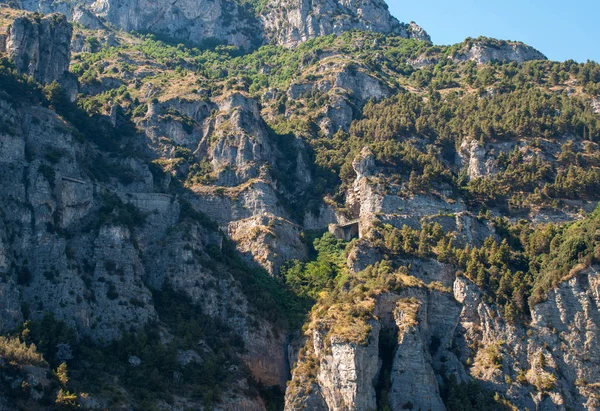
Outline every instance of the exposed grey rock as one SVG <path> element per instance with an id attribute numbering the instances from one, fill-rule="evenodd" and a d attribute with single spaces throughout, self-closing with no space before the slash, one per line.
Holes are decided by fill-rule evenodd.
<path id="1" fill-rule="evenodd" d="M 6 283 L 1 283 L 0 288 L 0 332 L 5 333 L 9 332 L 12 330 L 23 321 L 23 316 L 21 310 L 20 298 L 18 289 L 16 288 L 14 284 Z"/>
<path id="2" fill-rule="evenodd" d="M 592 104 L 592 108 L 596 114 L 600 114 L 600 97 L 599 97 L 592 99 L 591 106 Z"/>
<path id="3" fill-rule="evenodd" d="M 105 28 L 104 24 L 88 9 L 84 7 L 80 6 L 75 6 L 73 10 L 72 17 L 72 21 L 79 24 L 88 29 L 95 30 L 99 30 Z"/>
<path id="4" fill-rule="evenodd" d="M 334 86 L 347 91 L 358 104 L 362 104 L 369 100 L 379 100 L 391 96 L 391 90 L 382 81 L 377 79 L 354 66 L 350 65 L 336 75 Z"/>
<path id="5" fill-rule="evenodd" d="M 115 26 L 127 31 L 149 32 L 196 44 L 206 41 L 217 40 L 248 49 L 270 41 L 281 45 L 290 46 L 321 35 L 338 34 L 350 30 L 365 30 L 397 35 L 430 42 L 428 34 L 414 23 L 402 24 L 390 15 L 386 3 L 382 0 L 362 0 L 355 2 L 344 0 L 295 0 L 292 4 L 278 0 L 270 0 L 258 14 L 232 0 L 181 0 L 174 3 L 163 0 L 154 1 L 146 0 L 86 0 L 79 3 L 62 0 L 47 1 L 41 0 L 21 0 L 15 4 L 18 8 L 45 13 L 60 13 L 90 29 L 99 29 L 103 25 L 94 15 L 99 16 Z"/>
<path id="6" fill-rule="evenodd" d="M 130 356 L 128 359 L 129 364 L 133 366 L 133 367 L 137 367 L 141 365 L 142 363 L 141 359 L 139 357 L 135 356 Z"/>
<path id="7" fill-rule="evenodd" d="M 374 324 L 368 341 L 366 345 L 343 342 L 331 341 L 331 353 L 326 355 L 322 358 L 318 378 L 319 384 L 329 410 L 369 410 L 377 408 L 374 385 L 378 370 L 378 348 L 379 324 Z"/>
<path id="8" fill-rule="evenodd" d="M 391 386 L 389 394 L 389 401 L 391 409 L 402 409 L 411 408 L 410 405 L 416 409 L 445 410 L 445 407 L 440 397 L 438 383 L 431 362 L 427 340 L 423 339 L 425 333 L 416 329 L 419 325 L 426 327 L 427 315 L 422 310 L 426 309 L 418 299 L 409 299 L 405 298 L 398 300 L 397 309 L 394 314 L 399 332 L 398 343 L 391 372 Z M 450 318 L 449 314 L 446 318 Z"/>
<path id="9" fill-rule="evenodd" d="M 514 42 L 485 39 L 467 40 L 465 47 L 452 58 L 456 61 L 466 61 L 464 60 L 474 61 L 478 64 L 486 64 L 494 61 L 505 62 L 513 61 L 519 63 L 531 60 L 548 60 L 544 55 L 532 47 L 519 42 Z"/>
<path id="10" fill-rule="evenodd" d="M 213 39 L 249 49 L 261 41 L 258 22 L 252 15 L 245 12 L 235 1 L 227 0 L 180 0 L 175 3 L 163 0 L 97 0 L 90 7 L 95 13 L 121 29 L 128 31 L 152 32 L 196 44 Z"/>
<path id="11" fill-rule="evenodd" d="M 70 45 L 72 33 L 72 28 L 64 16 L 57 14 L 52 14 L 39 19 L 26 16 L 15 18 L 8 34 L 6 44 L 6 50 L 10 58 L 14 61 L 18 71 L 31 76 L 39 82 L 48 84 L 57 81 L 72 94 L 76 91 L 76 81 L 68 72 L 70 61 Z"/>
<path id="12" fill-rule="evenodd" d="M 73 10 L 75 3 L 69 0 L 53 0 L 49 1 L 45 0 L 15 0 L 15 6 L 26 10 L 43 13 L 43 14 L 58 13 L 65 15 L 67 18 L 71 18 Z"/>
<path id="13" fill-rule="evenodd" d="M 502 358 L 502 366 L 498 369 L 490 368 L 485 365 L 483 353 L 474 353 L 475 361 L 471 373 L 486 385 L 504 394 L 520 408 L 565 409 L 595 409 L 600 406 L 599 399 L 593 386 L 581 381 L 598 381 L 598 364 L 600 357 L 595 341 L 600 321 L 597 308 L 600 283 L 595 266 L 581 273 L 549 293 L 547 300 L 533 308 L 532 321 L 529 327 L 507 325 L 494 309 L 485 303 L 483 293 L 473 284 L 463 278 L 458 278 L 454 286 L 455 297 L 463 305 L 456 342 L 462 352 L 468 352 L 467 344 L 479 340 L 483 347 L 496 346 Z M 523 385 L 515 381 L 518 375 L 526 379 L 529 385 Z M 538 386 L 544 386 L 544 396 L 537 390 Z M 540 364 L 540 356 L 544 357 L 545 364 Z"/>
<path id="14" fill-rule="evenodd" d="M 460 149 L 458 152 L 463 163 L 467 168 L 467 173 L 470 179 L 475 179 L 488 174 L 485 169 L 484 159 L 486 154 L 485 150 L 478 141 L 465 139 L 461 145 Z"/>
<path id="15" fill-rule="evenodd" d="M 298 99 L 307 94 L 313 91 L 314 85 L 311 83 L 297 83 L 291 85 L 288 90 L 287 94 L 290 99 L 294 100 Z"/>
<path id="16" fill-rule="evenodd" d="M 408 24 L 407 28 L 407 32 L 410 38 L 412 38 L 418 40 L 427 42 L 431 42 L 431 39 L 429 35 L 422 27 L 418 25 L 414 22 L 412 22 Z"/>
<path id="17" fill-rule="evenodd" d="M 318 36 L 341 33 L 350 30 L 365 30 L 416 38 L 420 40 L 428 40 L 429 36 L 416 25 L 407 25 L 399 23 L 389 12 L 387 6 L 383 0 L 361 0 L 357 1 L 337 0 L 295 0 L 291 3 L 280 0 L 274 0 L 266 6 L 266 10 L 261 16 L 267 38 L 279 44 L 290 47 L 307 40 Z"/>

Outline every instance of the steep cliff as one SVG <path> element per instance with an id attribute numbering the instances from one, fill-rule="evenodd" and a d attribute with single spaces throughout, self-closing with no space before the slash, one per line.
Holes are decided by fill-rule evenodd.
<path id="1" fill-rule="evenodd" d="M 381 0 L 367 0 L 356 3 L 336 0 L 301 0 L 285 4 L 277 0 L 262 2 L 242 2 L 231 0 L 205 1 L 200 3 L 188 0 L 175 2 L 138 0 L 134 2 L 119 0 L 105 0 L 70 2 L 58 1 L 21 0 L 14 5 L 28 10 L 46 13 L 63 13 L 73 20 L 89 28 L 98 28 L 100 23 L 90 15 L 90 11 L 114 25 L 127 31 L 150 32 L 165 37 L 196 44 L 226 43 L 249 50 L 268 41 L 289 47 L 319 36 L 342 33 L 351 30 L 365 30 L 417 39 L 429 42 L 430 38 L 424 30 L 414 23 L 402 24 L 389 14 L 387 5 Z"/>
<path id="2" fill-rule="evenodd" d="M 279 44 L 290 47 L 315 37 L 332 34 L 339 34 L 351 30 L 366 30 L 405 37 L 415 38 L 419 40 L 430 41 L 429 35 L 414 23 L 409 25 L 401 24 L 389 13 L 387 5 L 381 0 L 367 0 L 356 2 L 333 0 L 298 0 L 291 3 L 279 1 L 268 2 L 261 16 L 267 37 Z"/>
<path id="3" fill-rule="evenodd" d="M 7 34 L 4 48 L 10 59 L 14 61 L 19 73 L 26 74 L 32 77 L 37 81 L 47 84 L 57 81 L 69 92 L 72 99 L 77 92 L 77 81 L 69 72 L 70 56 L 70 45 L 72 33 L 72 28 L 63 15 L 53 14 L 42 18 L 38 16 L 33 17 L 29 16 L 19 17 L 13 21 Z"/>
<path id="4" fill-rule="evenodd" d="M 497 41 L 492 39 L 482 38 L 477 39 L 468 39 L 465 44 L 464 48 L 458 52 L 453 58 L 458 61 L 468 60 L 474 61 L 478 64 L 485 64 L 496 61 L 499 62 L 508 62 L 513 61 L 519 63 L 531 60 L 546 60 L 547 58 L 540 52 L 529 46 L 519 42 Z"/>
<path id="5" fill-rule="evenodd" d="M 116 0 L 98 0 L 90 6 L 92 11 L 113 24 L 127 31 L 150 32 L 196 44 L 208 44 L 212 41 L 223 42 L 248 49 L 253 47 L 261 42 L 260 31 L 257 20 L 235 1 L 227 0 L 207 1 L 201 2 L 189 0 L 173 2 L 140 0 L 136 2 Z"/>

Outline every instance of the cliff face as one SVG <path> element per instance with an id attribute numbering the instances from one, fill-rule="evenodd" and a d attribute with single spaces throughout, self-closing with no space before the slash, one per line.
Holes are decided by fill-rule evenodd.
<path id="1" fill-rule="evenodd" d="M 2 276 L 0 333 L 10 333 L 26 319 L 42 321 L 48 313 L 76 332 L 78 339 L 89 339 L 100 345 L 121 339 L 125 332 L 138 332 L 161 319 L 154 303 L 156 293 L 167 288 L 185 296 L 201 315 L 230 326 L 245 347 L 236 355 L 256 380 L 267 386 L 283 387 L 287 378 L 286 332 L 256 312 L 240 284 L 214 256 L 223 252 L 223 235 L 215 227 L 200 223 L 188 201 L 170 192 L 170 177 L 151 174 L 147 159 L 130 156 L 109 155 L 81 139 L 75 127 L 51 110 L 3 92 L 0 98 L 0 122 L 4 125 L 0 134 L 0 186 L 3 193 L 0 203 L 0 272 Z M 15 20 L 8 35 L 7 52 L 19 71 L 45 83 L 68 77 L 71 27 L 63 16 L 51 15 L 40 20 L 24 17 Z M 223 406 L 227 409 L 264 409 L 264 405 L 252 395 L 239 395 L 231 390 Z M 205 358 L 210 346 L 198 341 L 196 348 L 186 351 L 177 363 L 183 369 L 195 358 Z M 98 120 L 108 137 L 111 129 L 107 122 L 123 127 L 123 120 L 116 109 L 112 118 Z M 241 107 L 242 116 L 256 116 L 256 106 L 249 103 Z M 108 401 L 101 394 L 85 405 L 93 408 Z M 240 172 L 244 181 L 252 178 L 244 169 L 240 159 Z M 215 154 L 223 163 L 229 157 Z M 239 383 L 250 389 L 244 378 Z M 25 372 L 23 380 L 34 378 Z M 251 153 L 240 152 L 256 161 Z M 242 133 L 253 133 L 248 126 Z M 225 222 L 235 217 L 227 215 Z"/>
<path id="2" fill-rule="evenodd" d="M 469 60 L 474 61 L 478 64 L 485 64 L 496 61 L 501 62 L 513 61 L 519 63 L 532 60 L 548 60 L 543 54 L 530 46 L 518 42 L 496 41 L 489 41 L 489 39 L 477 40 L 468 42 L 465 48 L 457 53 L 454 59 L 458 61 Z"/>
<path id="3" fill-rule="evenodd" d="M 388 34 L 393 34 L 429 41 L 429 36 L 420 28 L 414 24 L 408 25 L 401 24 L 393 17 L 389 13 L 387 5 L 381 0 L 366 0 L 357 2 L 333 0 L 297 0 L 290 2 L 275 1 L 266 6 L 266 12 L 262 17 L 267 37 L 279 44 L 290 47 L 315 37 L 324 35 L 337 34 L 351 30 L 365 30 Z"/>
<path id="4" fill-rule="evenodd" d="M 22 0 L 17 6 L 28 10 L 46 13 L 55 12 L 62 13 L 87 27 L 96 28 L 98 22 L 87 14 L 87 9 L 118 27 L 128 31 L 150 32 L 195 44 L 208 44 L 212 41 L 222 42 L 249 49 L 268 41 L 289 47 L 318 36 L 341 33 L 351 30 L 364 30 L 430 41 L 426 32 L 414 23 L 402 24 L 389 14 L 388 8 L 383 0 L 366 0 L 358 2 L 333 0 L 300 0 L 289 3 L 276 0 L 266 2 L 258 12 L 231 0 L 206 1 L 202 2 L 187 0 L 174 2 L 138 0 L 134 1 L 112 0 L 83 1 L 79 4 L 65 1 L 48 2 L 36 0 Z"/>
<path id="5" fill-rule="evenodd" d="M 381 373 L 388 373 L 389 387 L 385 397 L 391 409 L 447 409 L 441 399 L 441 390 L 447 390 L 450 377 L 456 382 L 468 382 L 475 378 L 486 387 L 499 393 L 519 409 L 596 409 L 598 404 L 597 386 L 589 381 L 597 381 L 598 358 L 596 345 L 598 316 L 597 303 L 598 273 L 591 271 L 579 275 L 550 294 L 548 301 L 535 308 L 532 324 L 527 327 L 508 326 L 495 308 L 485 303 L 482 291 L 467 280 L 459 278 L 453 283 L 453 293 L 433 291 L 421 288 L 411 288 L 399 294 L 382 295 L 376 303 L 375 316 L 366 342 L 361 344 L 339 341 L 326 333 L 314 335 L 308 340 L 319 364 L 318 378 L 309 395 L 293 386 L 304 368 L 297 366 L 286 400 L 288 410 L 310 407 L 320 401 L 326 404 L 313 409 L 346 410 L 366 410 L 384 407 L 384 403 L 374 403 L 376 390 Z M 384 350 L 392 354 L 385 357 Z"/>
<path id="6" fill-rule="evenodd" d="M 72 34 L 72 28 L 64 15 L 54 14 L 41 18 L 21 17 L 14 20 L 6 37 L 4 48 L 10 59 L 14 61 L 19 72 L 31 76 L 38 82 L 47 84 L 57 81 L 73 95 L 76 91 L 77 86 L 76 81 L 68 72 L 70 61 L 70 45 Z"/>
<path id="7" fill-rule="evenodd" d="M 206 1 L 201 2 L 190 0 L 173 2 L 137 0 L 133 2 L 118 0 L 98 0 L 90 6 L 91 10 L 118 27 L 128 31 L 152 32 L 168 37 L 198 44 L 203 42 L 218 41 L 249 49 L 261 41 L 259 28 L 256 20 L 235 2 L 228 0 Z"/>
<path id="8" fill-rule="evenodd" d="M 492 318 L 496 313 L 494 309 L 482 302 L 482 294 L 476 287 L 463 280 L 457 280 L 454 287 L 455 298 L 463 304 L 460 323 L 462 330 L 461 344 L 465 343 L 471 346 L 476 341 L 481 341 L 487 347 L 497 345 L 501 359 L 501 367 L 490 367 L 484 355 L 477 354 L 471 372 L 510 398 L 521 408 L 584 409 L 596 409 L 599 405 L 599 398 L 594 384 L 588 382 L 598 380 L 598 351 L 596 346 L 598 321 L 598 275 L 594 267 L 568 281 L 549 294 L 547 301 L 536 306 L 532 314 L 533 322 L 526 328 L 509 326 L 502 321 L 502 317 Z"/>
<path id="9" fill-rule="evenodd" d="M 223 238 L 219 233 L 184 219 L 181 203 L 176 196 L 156 191 L 154 178 L 145 165 L 134 159 L 124 159 L 112 162 L 110 167 L 128 170 L 134 181 L 124 184 L 114 179 L 100 183 L 95 180 L 93 168 L 108 160 L 76 140 L 66 124 L 50 110 L 26 106 L 16 106 L 2 99 L 2 122 L 10 121 L 14 125 L 13 134 L 1 134 L 0 157 L 3 168 L 0 185 L 4 194 L 1 201 L 0 271 L 8 280 L 2 283 L 0 290 L 2 296 L 0 330 L 4 333 L 11 331 L 26 318 L 41 320 L 47 312 L 77 331 L 80 337 L 106 342 L 121 338 L 124 330 L 135 331 L 159 319 L 153 301 L 153 293 L 168 286 L 188 297 L 202 314 L 228 324 L 245 343 L 243 359 L 256 379 L 268 386 L 285 384 L 287 372 L 285 333 L 274 330 L 273 325 L 253 314 L 244 291 L 234 278 L 224 273 L 227 269 L 207 262 L 210 258 L 207 250 L 222 247 Z M 134 227 L 121 218 L 129 206 L 138 211 L 145 222 Z"/>

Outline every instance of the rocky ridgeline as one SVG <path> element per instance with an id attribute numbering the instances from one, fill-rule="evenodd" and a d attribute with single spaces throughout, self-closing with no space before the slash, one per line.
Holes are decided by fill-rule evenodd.
<path id="1" fill-rule="evenodd" d="M 388 7 L 383 0 L 363 0 L 355 2 L 330 0 L 298 0 L 293 2 L 281 1 L 273 1 L 266 6 L 265 12 L 261 16 L 267 38 L 272 40 L 281 45 L 292 46 L 318 36 L 333 34 L 339 34 L 351 30 L 365 30 L 388 34 L 394 34 L 408 38 L 414 38 L 425 41 L 431 40 L 425 31 L 414 23 L 408 25 L 399 23 L 396 19 L 389 14 Z"/>
<path id="2" fill-rule="evenodd" d="M 288 47 L 318 36 L 341 33 L 350 30 L 366 30 L 431 41 L 426 32 L 414 23 L 402 24 L 389 14 L 387 6 L 383 0 L 363 0 L 356 2 L 329 0 L 301 0 L 293 2 L 270 1 L 265 4 L 263 9 L 258 13 L 232 0 L 182 0 L 177 2 L 137 0 L 133 1 L 117 0 L 104 0 L 75 2 L 61 1 L 18 0 L 12 4 L 30 11 L 39 11 L 44 13 L 59 12 L 87 27 L 95 27 L 100 23 L 90 16 L 88 10 L 117 27 L 128 31 L 151 32 L 172 38 L 198 44 L 207 41 L 224 42 L 248 49 L 269 41 Z"/>
<path id="3" fill-rule="evenodd" d="M 492 62 L 512 62 L 521 63 L 532 60 L 547 60 L 546 56 L 532 47 L 519 42 L 503 41 L 483 38 L 475 40 L 467 40 L 464 47 L 453 57 L 454 61 L 474 61 L 478 64 L 486 64 Z"/>
<path id="4" fill-rule="evenodd" d="M 51 14 L 42 18 L 26 16 L 20 17 L 13 21 L 8 32 L 4 36 L 3 44 L 0 49 L 4 49 L 8 56 L 15 64 L 17 69 L 20 73 L 28 75 L 40 83 L 47 84 L 57 81 L 68 93 L 73 100 L 77 93 L 77 82 L 75 78 L 69 71 L 71 52 L 70 46 L 72 34 L 72 27 L 63 14 Z"/>
<path id="5" fill-rule="evenodd" d="M 71 20 L 91 29 L 102 28 L 101 19 L 125 31 L 149 32 L 193 44 L 208 44 L 212 42 L 222 42 L 246 49 L 251 49 L 269 42 L 290 47 L 319 36 L 342 33 L 352 30 L 364 30 L 430 42 L 432 38 L 416 23 L 401 23 L 389 13 L 387 4 L 382 0 L 362 0 L 355 2 L 332 0 L 298 0 L 290 3 L 274 0 L 262 3 L 258 12 L 231 0 L 206 1 L 184 0 L 176 2 L 137 0 L 133 1 L 113 0 L 82 1 L 78 2 L 64 1 L 15 0 L 7 3 L 25 10 L 64 14 Z M 514 61 L 519 63 L 530 60 L 545 60 L 546 56 L 531 47 L 519 42 L 493 41 L 478 39 L 467 43 L 466 47 L 453 56 L 454 61 L 471 60 L 483 64 L 494 61 Z M 415 65 L 423 65 L 419 60 Z"/>

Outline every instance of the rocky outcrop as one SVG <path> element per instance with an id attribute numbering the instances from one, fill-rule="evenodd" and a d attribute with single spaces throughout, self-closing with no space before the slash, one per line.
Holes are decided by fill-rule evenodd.
<path id="1" fill-rule="evenodd" d="M 458 278 L 454 286 L 455 297 L 462 305 L 459 332 L 456 337 L 456 343 L 463 353 L 470 353 L 476 359 L 469 372 L 486 386 L 503 394 L 520 409 L 597 409 L 600 405 L 597 388 L 600 377 L 598 373 L 600 357 L 596 341 L 600 318 L 598 314 L 599 276 L 594 267 L 581 273 L 549 293 L 547 300 L 533 308 L 532 322 L 528 328 L 506 324 L 492 306 L 484 302 L 485 296 L 475 285 L 463 278 Z"/>
<path id="2" fill-rule="evenodd" d="M 15 0 L 11 3 L 9 0 L 9 5 L 17 7 L 28 11 L 39 12 L 44 14 L 59 13 L 64 15 L 68 18 L 72 18 L 73 9 L 75 2 L 68 0 L 55 0 L 51 1 L 39 0 Z"/>
<path id="3" fill-rule="evenodd" d="M 236 2 L 229 0 L 181 0 L 176 2 L 160 0 L 137 0 L 133 1 L 123 0 L 97 0 L 91 5 L 91 9 L 98 15 L 118 27 L 128 31 L 150 32 L 196 44 L 213 41 L 223 42 L 248 49 L 261 43 L 260 32 L 257 19 Z"/>
<path id="4" fill-rule="evenodd" d="M 367 410 L 376 409 L 376 399 L 374 385 L 378 371 L 378 349 L 379 325 L 374 323 L 368 342 L 364 345 L 333 340 L 331 342 L 330 352 L 321 359 L 321 365 L 318 376 L 318 381 L 329 410 L 335 411 L 350 410 Z"/>
<path id="5" fill-rule="evenodd" d="M 407 27 L 407 33 L 409 37 L 410 38 L 431 43 L 431 38 L 427 32 L 420 26 L 418 25 L 414 22 L 410 22 Z"/>
<path id="6" fill-rule="evenodd" d="M 489 39 L 485 39 L 467 40 L 462 50 L 453 57 L 454 61 L 474 61 L 478 64 L 485 64 L 496 61 L 501 62 L 514 62 L 521 63 L 531 60 L 548 60 L 545 56 L 534 48 L 523 43 Z"/>
<path id="7" fill-rule="evenodd" d="M 453 350 L 453 337 L 457 330 L 460 307 L 449 292 L 433 290 L 427 287 L 447 287 L 452 284 L 453 277 L 434 263 L 412 261 L 414 269 L 413 274 L 423 281 L 422 286 L 406 288 L 398 292 L 380 294 L 376 299 L 371 319 L 365 324 L 368 328 L 368 338 L 360 343 L 336 336 L 332 330 L 337 330 L 335 322 L 316 326 L 309 338 L 301 362 L 296 366 L 286 398 L 286 410 L 301 409 L 310 405 L 319 410 L 340 410 L 409 409 L 445 410 L 441 395 L 443 384 L 439 376 L 442 371 L 448 375 L 453 375 L 457 381 L 468 381 L 469 377 Z M 316 382 L 302 376 L 306 366 L 317 362 Z M 387 379 L 390 385 L 385 394 L 377 397 L 376 392 L 383 389 L 379 382 Z M 357 324 L 346 324 L 338 329 L 354 328 Z M 301 381 L 308 382 L 309 386 L 298 390 Z M 377 402 L 382 400 L 387 398 L 387 403 Z"/>
<path id="8" fill-rule="evenodd" d="M 88 29 L 93 30 L 97 30 L 104 29 L 105 25 L 99 20 L 97 16 L 93 14 L 90 10 L 82 6 L 75 6 L 72 13 L 72 21 L 79 24 Z"/>
<path id="9" fill-rule="evenodd" d="M 62 85 L 73 98 L 77 88 L 76 79 L 68 72 L 70 61 L 70 45 L 72 34 L 72 27 L 63 15 L 53 14 L 41 18 L 29 16 L 18 17 L 12 24 L 8 33 L 5 48 L 8 55 L 15 63 L 17 69 L 20 73 L 29 75 L 39 82 L 47 84 L 57 81 Z"/>
<path id="10" fill-rule="evenodd" d="M 313 409 L 358 410 L 379 409 L 387 405 L 392 409 L 421 409 L 444 410 L 441 394 L 450 378 L 459 383 L 476 380 L 489 390 L 499 394 L 518 409 L 595 409 L 600 406 L 597 388 L 599 379 L 597 334 L 599 318 L 597 307 L 600 288 L 600 276 L 593 268 L 579 274 L 550 293 L 547 300 L 534 308 L 530 326 L 507 324 L 494 306 L 485 303 L 486 297 L 479 288 L 465 278 L 459 277 L 455 280 L 427 262 L 412 261 L 412 274 L 425 283 L 425 287 L 411 287 L 396 293 L 384 294 L 378 297 L 373 314 L 375 318 L 366 344 L 359 346 L 348 343 L 325 342 L 328 337 L 321 331 L 313 335 L 309 342 L 315 354 L 304 358 L 318 362 L 317 382 L 308 391 L 298 390 L 296 373 L 304 369 L 305 363 L 297 366 L 286 401 L 289 410 L 322 401 L 327 405 L 318 405 Z M 385 397 L 390 403 L 374 405 L 370 402 L 377 380 L 372 380 L 373 370 L 377 370 L 377 377 L 382 378 L 382 373 L 389 373 L 390 388 Z M 380 367 L 387 353 L 392 358 L 391 367 Z M 374 349 L 373 339 L 380 339 L 379 350 Z M 438 289 L 453 286 L 453 294 Z M 358 388 L 362 391 L 362 397 L 352 397 Z M 381 341 L 385 334 L 392 337 Z"/>
<path id="11" fill-rule="evenodd" d="M 600 97 L 598 97 L 591 100 L 593 101 L 591 103 L 593 111 L 597 114 L 600 114 Z"/>
<path id="12" fill-rule="evenodd" d="M 9 57 L 14 61 L 18 71 L 31 76 L 41 83 L 48 83 L 62 79 L 68 68 L 70 61 L 70 50 L 69 46 L 72 34 L 72 28 L 63 16 L 57 14 L 38 19 L 23 17 L 18 18 L 12 23 L 8 37 L 6 47 Z"/>
<path id="13" fill-rule="evenodd" d="M 126 332 L 134 332 L 159 319 L 151 294 L 168 286 L 191 299 L 198 313 L 218 320 L 236 332 L 245 348 L 239 352 L 240 358 L 256 380 L 267 386 L 284 386 L 289 371 L 286 354 L 287 333 L 256 312 L 240 284 L 229 273 L 230 269 L 215 261 L 207 249 L 219 253 L 223 244 L 223 235 L 211 228 L 204 227 L 193 217 L 183 215 L 180 199 L 161 190 L 168 190 L 170 179 L 155 177 L 148 169 L 147 164 L 134 157 L 107 158 L 89 144 L 73 135 L 74 130 L 51 110 L 22 103 L 12 103 L 0 98 L 0 123 L 8 125 L 0 133 L 0 188 L 3 194 L 0 198 L 0 274 L 3 279 L 0 289 L 0 331 L 7 334 L 26 319 L 40 320 L 49 312 L 75 330 L 77 335 L 100 343 L 118 339 Z M 228 395 L 223 409 L 264 409 L 264 404 L 249 394 L 247 381 L 242 379 L 246 386 L 234 388 L 245 394 Z M 126 170 L 131 179 L 122 180 L 112 174 L 100 183 L 94 176 L 102 166 L 106 170 Z M 126 222 L 132 215 L 140 218 L 134 226 Z M 283 248 L 295 243 L 285 237 Z M 187 114 L 203 118 L 189 107 Z M 195 358 L 204 354 L 203 348 L 197 348 Z"/>
<path id="14" fill-rule="evenodd" d="M 470 179 L 475 179 L 489 174 L 485 167 L 485 161 L 486 151 L 477 140 L 465 140 L 461 145 L 458 153 L 463 164 L 467 169 L 467 173 Z"/>
<path id="15" fill-rule="evenodd" d="M 391 386 L 389 394 L 389 406 L 393 409 L 419 409 L 444 410 L 445 408 L 441 399 L 437 380 L 431 362 L 425 330 L 418 330 L 419 327 L 427 328 L 427 323 L 422 321 L 424 315 L 422 301 L 413 297 L 398 300 L 394 314 L 399 334 L 391 372 Z"/>
<path id="16" fill-rule="evenodd" d="M 342 0 L 295 0 L 292 4 L 278 0 L 269 0 L 258 12 L 233 0 L 203 0 L 199 2 L 192 0 L 180 0 L 176 2 L 141 0 L 130 1 L 122 0 L 90 0 L 80 4 L 68 1 L 19 0 L 15 5 L 23 9 L 45 13 L 60 13 L 90 29 L 103 28 L 97 16 L 126 31 L 150 32 L 182 41 L 196 44 L 222 42 L 249 49 L 269 41 L 280 45 L 291 46 L 318 36 L 337 34 L 351 30 L 364 30 L 396 35 L 430 42 L 430 36 L 415 23 L 403 24 L 390 15 L 386 3 L 382 0 L 361 0 L 357 2 Z"/>
<path id="17" fill-rule="evenodd" d="M 262 17 L 266 37 L 279 44 L 290 47 L 315 37 L 332 34 L 338 34 L 351 30 L 365 30 L 416 38 L 420 40 L 429 40 L 429 36 L 420 28 L 414 24 L 408 25 L 402 24 L 389 14 L 388 8 L 383 0 L 362 0 L 354 2 L 339 0 L 295 0 L 291 3 L 280 0 L 276 0 L 267 5 Z"/>
<path id="18" fill-rule="evenodd" d="M 215 131 L 210 138 L 214 141 L 208 150 L 213 168 L 218 175 L 217 184 L 224 186 L 235 186 L 259 176 L 261 172 L 261 168 L 268 164 L 273 164 L 275 157 L 274 149 L 268 135 L 268 131 L 260 115 L 257 102 L 237 93 L 224 98 L 219 104 L 220 113 L 216 118 L 213 126 Z"/>

